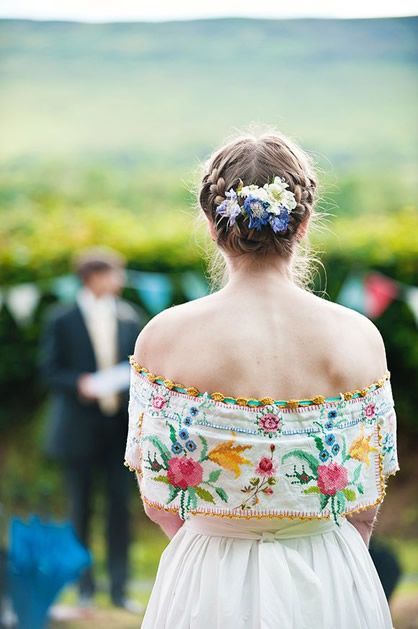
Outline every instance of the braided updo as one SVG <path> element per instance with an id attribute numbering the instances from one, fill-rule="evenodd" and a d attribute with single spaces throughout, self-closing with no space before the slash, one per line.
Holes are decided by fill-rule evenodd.
<path id="1" fill-rule="evenodd" d="M 315 195 L 317 185 L 316 176 L 310 158 L 302 150 L 279 133 L 264 133 L 259 138 L 251 134 L 238 137 L 215 152 L 205 165 L 199 193 L 199 204 L 206 215 L 216 227 L 217 245 L 226 252 L 234 255 L 251 254 L 258 257 L 274 253 L 287 259 L 292 254 L 299 225 L 313 214 Z M 249 228 L 247 219 L 242 215 L 238 215 L 235 224 L 228 226 L 227 219 L 216 214 L 216 209 L 226 198 L 225 193 L 232 188 L 236 189 L 241 179 L 244 186 L 254 184 L 261 187 L 273 181 L 275 176 L 283 177 L 296 198 L 296 208 L 290 213 L 288 227 L 285 232 L 275 233 L 268 224 L 260 230 Z"/>

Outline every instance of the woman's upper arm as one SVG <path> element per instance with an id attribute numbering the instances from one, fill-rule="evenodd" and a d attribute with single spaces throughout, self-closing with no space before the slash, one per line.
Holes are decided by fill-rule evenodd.
<path id="1" fill-rule="evenodd" d="M 352 514 L 347 515 L 347 519 L 354 524 L 360 523 L 369 527 L 372 528 L 376 518 L 379 509 L 379 505 L 366 509 L 357 512 Z"/>

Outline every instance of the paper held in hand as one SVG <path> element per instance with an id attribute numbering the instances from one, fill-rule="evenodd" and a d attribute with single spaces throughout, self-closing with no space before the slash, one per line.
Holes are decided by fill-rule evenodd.
<path id="1" fill-rule="evenodd" d="M 130 363 L 125 361 L 106 369 L 98 371 L 91 375 L 89 382 L 89 387 L 92 393 L 99 398 L 103 396 L 126 390 L 129 388 L 130 378 Z"/>

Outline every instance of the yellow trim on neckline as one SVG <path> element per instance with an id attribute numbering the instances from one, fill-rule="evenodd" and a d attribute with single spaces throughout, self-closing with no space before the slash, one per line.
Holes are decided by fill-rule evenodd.
<path id="1" fill-rule="evenodd" d="M 333 402 L 344 399 L 349 400 L 355 397 L 364 397 L 371 391 L 382 387 L 386 381 L 390 379 L 390 371 L 388 370 L 382 377 L 362 389 L 356 389 L 352 391 L 342 392 L 338 396 L 332 397 L 325 397 L 321 395 L 317 395 L 309 399 L 276 400 L 270 397 L 256 398 L 251 398 L 227 396 L 219 392 L 208 393 L 209 397 L 214 400 L 220 402 L 252 407 L 276 404 L 291 409 L 309 405 L 319 405 L 329 402 Z M 195 397 L 204 395 L 195 386 L 187 387 L 181 383 L 177 383 L 160 375 L 156 375 L 151 372 L 145 367 L 140 365 L 135 359 L 133 355 L 129 355 L 129 362 L 136 372 L 144 375 L 150 382 L 159 384 L 170 390 L 182 389 L 178 393 L 184 393 L 190 396 Z"/>

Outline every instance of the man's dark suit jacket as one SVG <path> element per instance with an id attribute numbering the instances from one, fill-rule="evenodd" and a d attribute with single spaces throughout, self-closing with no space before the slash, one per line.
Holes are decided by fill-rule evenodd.
<path id="1" fill-rule="evenodd" d="M 106 431 L 115 449 L 122 451 L 126 440 L 128 419 L 128 391 L 123 392 L 120 410 L 116 416 L 108 417 L 102 413 L 97 401 L 82 401 L 77 394 L 77 380 L 82 373 L 96 371 L 97 367 L 93 348 L 80 307 L 76 304 L 55 306 L 47 315 L 41 338 L 39 357 L 39 365 L 41 376 L 51 391 L 51 396 L 44 448 L 49 456 L 70 461 L 92 457 L 96 451 L 102 434 Z M 136 339 L 145 322 L 139 311 L 127 301 L 117 298 L 117 316 L 118 362 L 128 360 L 128 356 L 133 353 Z"/>

